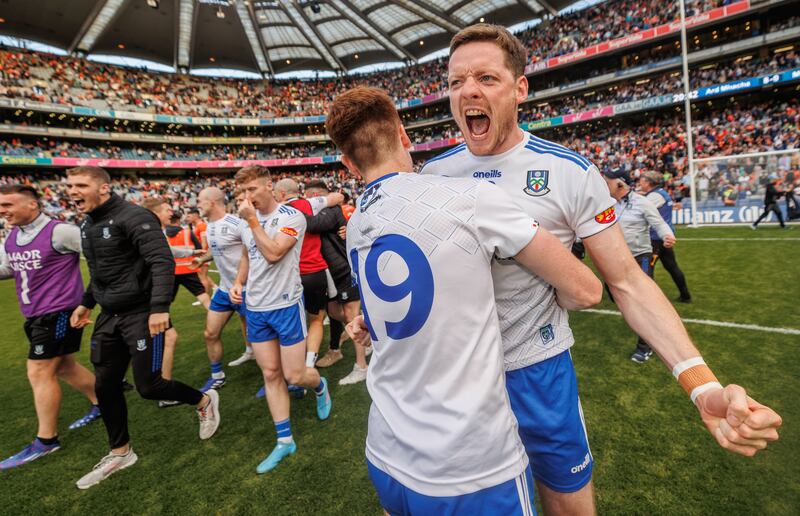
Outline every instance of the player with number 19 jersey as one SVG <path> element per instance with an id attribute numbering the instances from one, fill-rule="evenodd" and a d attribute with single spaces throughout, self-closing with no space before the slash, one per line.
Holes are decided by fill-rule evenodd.
<path id="1" fill-rule="evenodd" d="M 456 179 L 403 173 L 386 175 L 367 186 L 347 227 L 347 245 L 353 273 L 360 289 L 365 318 L 375 349 L 366 383 L 373 402 L 370 410 L 366 454 L 371 465 L 415 492 L 432 497 L 448 497 L 476 493 L 523 475 L 528 463 L 504 386 L 502 347 L 490 268 L 494 256 L 509 258 L 519 253 L 535 236 L 539 225 L 515 206 L 497 186 L 468 179 Z"/>

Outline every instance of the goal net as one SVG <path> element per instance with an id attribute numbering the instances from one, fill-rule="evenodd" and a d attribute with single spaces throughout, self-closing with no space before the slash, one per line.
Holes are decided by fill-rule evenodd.
<path id="1" fill-rule="evenodd" d="M 779 198 L 778 205 L 786 221 L 794 215 L 796 220 L 798 207 L 795 202 L 800 200 L 800 149 L 785 150 L 694 159 L 694 175 L 690 184 L 693 195 L 687 197 L 673 213 L 673 223 L 695 225 L 753 223 L 763 211 L 765 191 L 768 183 L 780 178 L 779 190 L 788 190 L 792 194 Z M 763 222 L 777 222 L 775 215 L 771 213 Z"/>

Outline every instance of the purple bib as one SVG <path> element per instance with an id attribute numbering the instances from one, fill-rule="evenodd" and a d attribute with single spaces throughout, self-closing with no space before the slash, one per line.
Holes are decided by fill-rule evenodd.
<path id="1" fill-rule="evenodd" d="M 17 245 L 17 237 L 20 232 L 18 227 L 13 228 L 5 243 L 5 250 L 14 273 L 16 288 L 22 314 L 27 318 L 37 317 L 46 314 L 75 308 L 80 304 L 84 290 L 80 270 L 79 253 L 59 253 L 52 246 L 52 231 L 59 222 L 51 219 L 47 224 L 31 242 L 23 246 Z"/>

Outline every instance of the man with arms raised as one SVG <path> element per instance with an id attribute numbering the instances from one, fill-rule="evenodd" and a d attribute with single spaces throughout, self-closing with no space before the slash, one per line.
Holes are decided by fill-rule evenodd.
<path id="1" fill-rule="evenodd" d="M 13 228 L 0 251 L 0 279 L 14 278 L 22 313 L 26 319 L 24 329 L 30 343 L 27 365 L 27 374 L 33 391 L 38 423 L 37 437 L 20 452 L 0 462 L 0 470 L 15 468 L 60 449 L 57 426 L 62 394 L 59 382 L 60 378 L 88 398 L 92 404 L 91 411 L 70 425 L 70 429 L 81 427 L 100 417 L 100 412 L 94 392 L 94 375 L 75 360 L 75 354 L 80 348 L 82 329 L 72 329 L 68 323 L 69 316 L 80 301 L 83 294 L 83 283 L 80 271 L 80 232 L 76 226 L 58 222 L 42 213 L 37 190 L 30 186 L 13 184 L 0 186 L 0 214 Z"/>
<path id="2" fill-rule="evenodd" d="M 343 155 L 342 160 L 350 171 L 368 183 L 348 224 L 347 249 L 363 303 L 364 319 L 375 348 L 366 383 L 372 399 L 366 448 L 370 476 L 385 510 L 394 515 L 417 514 L 534 515 L 531 473 L 505 390 L 499 326 L 492 288 L 491 264 L 495 255 L 510 259 L 546 278 L 557 289 L 559 302 L 572 309 L 588 307 L 601 300 L 601 283 L 551 235 L 515 206 L 504 192 L 485 181 L 414 175 L 409 141 L 391 98 L 381 89 L 360 87 L 337 96 L 326 119 L 326 130 Z"/>
<path id="3" fill-rule="evenodd" d="M 566 249 L 579 236 L 629 325 L 656 351 L 696 404 L 704 423 L 723 449 L 750 456 L 777 438 L 781 418 L 770 409 L 747 397 L 745 390 L 735 384 L 722 388 L 695 348 L 677 314 L 656 284 L 636 265 L 617 226 L 613 200 L 598 169 L 585 158 L 565 148 L 522 131 L 517 124 L 517 106 L 528 97 L 528 84 L 524 72 L 527 56 L 522 44 L 503 27 L 481 24 L 462 29 L 451 41 L 448 75 L 451 111 L 467 142 L 427 162 L 421 173 L 489 179 L 509 194 L 524 211 L 559 238 Z M 574 342 L 566 309 L 558 304 L 556 294 L 545 278 L 532 274 L 513 262 L 498 260 L 492 267 L 504 348 L 507 388 L 540 491 L 545 512 L 552 514 L 590 514 L 595 510 L 591 482 L 592 460 L 583 423 L 572 361 L 568 350 Z"/>
<path id="4" fill-rule="evenodd" d="M 268 170 L 260 166 L 250 166 L 239 170 L 235 177 L 236 184 L 246 193 L 246 200 L 239 205 L 239 216 L 247 226 L 242 228 L 243 252 L 236 281 L 229 292 L 232 303 L 245 303 L 247 311 L 247 333 L 264 378 L 267 402 L 276 428 L 277 444 L 269 456 L 258 465 L 257 474 L 265 473 L 275 468 L 282 459 L 296 452 L 289 419 L 290 403 L 286 382 L 315 390 L 318 416 L 322 421 L 328 418 L 332 403 L 325 378 L 321 378 L 317 370 L 306 365 L 306 338 L 305 309 L 302 302 L 303 290 L 299 270 L 300 252 L 306 226 L 304 215 L 291 206 L 278 204 L 273 194 L 273 184 Z M 246 286 L 247 297 L 242 298 Z"/>
<path id="5" fill-rule="evenodd" d="M 92 337 L 91 360 L 95 367 L 96 391 L 111 450 L 92 470 L 77 482 L 78 489 L 89 489 L 114 473 L 135 464 L 138 458 L 131 446 L 128 431 L 128 417 L 122 381 L 130 363 L 137 390 L 145 399 L 174 400 L 196 406 L 200 424 L 199 437 L 208 440 L 216 431 L 219 424 L 219 397 L 215 390 L 204 394 L 178 381 L 164 379 L 161 374 L 165 332 L 169 326 L 169 310 L 173 281 L 174 261 L 156 216 L 144 208 L 128 203 L 111 191 L 109 174 L 99 167 L 77 167 L 67 171 L 68 192 L 77 209 L 86 216 L 81 226 L 82 248 L 86 258 L 91 278 L 80 305 L 73 312 L 69 322 L 75 328 L 82 328 L 91 323 L 89 317 L 94 305 L 99 304 L 102 310 L 96 321 Z"/>

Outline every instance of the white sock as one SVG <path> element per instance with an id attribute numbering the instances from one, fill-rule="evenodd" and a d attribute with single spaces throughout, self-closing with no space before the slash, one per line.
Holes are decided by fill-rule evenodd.
<path id="1" fill-rule="evenodd" d="M 253 350 L 252 346 L 248 344 L 247 346 L 246 344 L 246 350 L 245 352 L 249 354 L 253 354 Z"/>
<path id="2" fill-rule="evenodd" d="M 286 437 L 281 437 L 277 438 L 277 442 L 282 443 L 288 444 L 293 442 L 293 436 L 290 436 Z"/>
<path id="3" fill-rule="evenodd" d="M 306 357 L 306 367 L 315 367 L 315 363 L 317 358 L 317 353 L 311 352 L 307 352 Z"/>
<path id="4" fill-rule="evenodd" d="M 223 372 L 215 372 L 217 373 L 212 373 L 211 376 L 214 379 L 218 379 L 225 378 L 225 373 Z"/>

